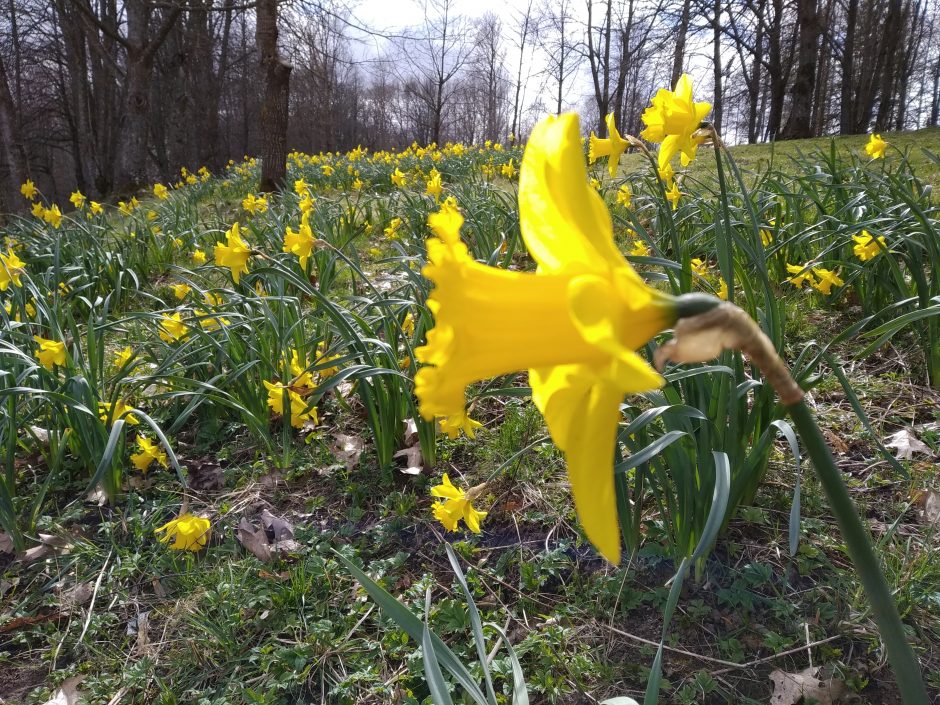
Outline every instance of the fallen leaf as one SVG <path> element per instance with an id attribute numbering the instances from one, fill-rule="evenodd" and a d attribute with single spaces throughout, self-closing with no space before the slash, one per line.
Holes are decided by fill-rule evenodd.
<path id="1" fill-rule="evenodd" d="M 78 690 L 78 686 L 85 676 L 75 676 L 69 678 L 64 681 L 55 692 L 51 700 L 47 701 L 44 705 L 74 705 L 84 698 Z"/>
<path id="2" fill-rule="evenodd" d="M 25 627 L 46 622 L 65 618 L 67 613 L 57 610 L 48 610 L 39 614 L 20 617 L 15 618 L 4 624 L 0 625 L 0 634 L 9 633 Z"/>
<path id="3" fill-rule="evenodd" d="M 38 442 L 44 445 L 48 445 L 49 441 L 49 430 L 38 426 L 31 425 L 29 428 L 30 433 L 35 437 Z"/>
<path id="4" fill-rule="evenodd" d="M 40 541 L 39 545 L 26 550 L 19 556 L 19 560 L 25 564 L 29 564 L 46 558 L 52 555 L 66 553 L 70 545 L 69 540 L 52 535 L 40 533 L 38 537 Z"/>
<path id="5" fill-rule="evenodd" d="M 104 507 L 108 501 L 107 497 L 101 485 L 98 485 L 97 487 L 89 491 L 85 498 L 85 502 L 95 505 L 99 507 Z"/>
<path id="6" fill-rule="evenodd" d="M 260 515 L 262 525 L 267 533 L 269 540 L 276 542 L 294 538 L 294 530 L 292 525 L 287 521 L 272 514 L 265 508 Z"/>
<path id="7" fill-rule="evenodd" d="M 413 418 L 404 419 L 405 430 L 403 442 L 405 446 L 411 446 L 416 444 L 419 438 L 417 424 Z"/>
<path id="8" fill-rule="evenodd" d="M 333 448 L 334 454 L 339 461 L 342 462 L 348 471 L 352 470 L 358 465 L 360 457 L 364 449 L 364 442 L 362 438 L 358 436 L 352 436 L 344 434 L 334 434 L 334 441 Z"/>
<path id="9" fill-rule="evenodd" d="M 835 452 L 841 455 L 846 454 L 849 450 L 849 446 L 839 435 L 828 429 L 823 429 L 824 434 Z"/>
<path id="10" fill-rule="evenodd" d="M 272 557 L 267 535 L 264 530 L 255 528 L 247 518 L 242 517 L 237 528 L 237 537 L 239 542 L 250 552 L 263 562 L 266 563 L 270 562 Z"/>
<path id="11" fill-rule="evenodd" d="M 63 610 L 70 611 L 76 608 L 84 605 L 90 601 L 94 593 L 94 586 L 90 581 L 78 584 L 63 592 L 61 596 L 61 606 Z"/>
<path id="12" fill-rule="evenodd" d="M 400 469 L 403 473 L 411 475 L 418 475 L 422 473 L 423 469 L 423 460 L 419 444 L 399 451 L 394 454 L 395 458 L 401 457 L 405 458 L 406 467 Z"/>
<path id="13" fill-rule="evenodd" d="M 163 586 L 160 578 L 152 578 L 152 585 L 154 592 L 156 596 L 162 599 L 167 597 L 167 592 Z"/>
<path id="14" fill-rule="evenodd" d="M 224 485 L 224 478 L 221 466 L 216 462 L 210 458 L 202 458 L 194 460 L 187 460 L 187 466 L 188 478 L 190 487 L 195 490 L 208 491 L 217 491 L 223 489 Z"/>
<path id="15" fill-rule="evenodd" d="M 921 523 L 930 524 L 940 527 L 940 493 L 933 490 L 928 490 L 922 493 L 922 509 L 920 515 Z"/>
<path id="16" fill-rule="evenodd" d="M 15 549 L 13 541 L 9 534 L 5 532 L 0 532 L 0 553 L 13 553 Z"/>
<path id="17" fill-rule="evenodd" d="M 139 655 L 145 655 L 150 651 L 149 630 L 149 612 L 145 611 L 138 614 L 136 626 L 137 628 L 137 638 L 135 646 L 136 653 Z"/>
<path id="18" fill-rule="evenodd" d="M 818 669 L 810 667 L 798 673 L 791 673 L 776 669 L 769 676 L 775 688 L 770 700 L 770 705 L 796 705 L 802 702 L 816 701 L 821 705 L 832 705 L 840 700 L 845 693 L 845 684 L 833 678 L 824 680 L 817 677 Z"/>
<path id="19" fill-rule="evenodd" d="M 924 453 L 931 457 L 934 454 L 929 447 L 915 436 L 912 429 L 904 428 L 888 437 L 885 441 L 885 447 L 889 448 L 893 448 L 897 450 L 896 459 L 903 460 L 911 460 L 914 452 Z"/>

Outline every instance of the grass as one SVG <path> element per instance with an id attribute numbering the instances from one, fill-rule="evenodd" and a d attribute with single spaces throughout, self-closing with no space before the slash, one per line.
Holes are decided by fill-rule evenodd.
<path id="1" fill-rule="evenodd" d="M 0 697 L 4 702 L 45 703 L 66 677 L 84 675 L 80 688 L 90 703 L 430 703 L 430 691 L 419 646 L 375 605 L 338 559 L 350 560 L 418 615 L 432 592 L 429 624 L 465 664 L 476 661 L 470 612 L 444 552 L 448 541 L 460 557 L 482 621 L 502 627 L 520 659 L 532 703 L 598 702 L 614 696 L 644 697 L 686 519 L 672 509 L 670 492 L 687 479 L 707 514 L 712 451 L 734 454 L 763 480 L 728 517 L 725 533 L 684 586 L 665 644 L 661 703 L 767 703 L 773 668 L 796 672 L 813 663 L 844 683 L 859 703 L 899 703 L 866 601 L 814 474 L 796 464 L 783 438 L 756 450 L 775 413 L 772 395 L 764 400 L 757 375 L 739 357 L 720 360 L 730 373 L 695 374 L 669 384 L 660 396 L 630 397 L 624 423 L 650 418 L 617 445 L 626 456 L 678 429 L 686 435 L 647 463 L 624 474 L 639 508 L 635 549 L 618 569 L 600 559 L 577 526 L 563 461 L 518 375 L 474 387 L 471 413 L 484 424 L 476 439 L 442 437 L 418 417 L 412 396 L 413 354 L 432 322 L 421 276 L 427 213 L 435 208 L 421 181 L 435 164 L 468 219 L 463 235 L 476 258 L 522 269 L 532 267 L 520 240 L 514 181 L 480 176 L 481 165 L 498 169 L 519 151 L 473 150 L 433 161 L 412 151 L 395 157 L 413 180 L 410 189 L 391 189 L 382 160 L 294 158 L 291 178 L 306 178 L 317 200 L 309 219 L 321 244 L 303 270 L 294 254 L 281 252 L 284 228 L 299 227 L 300 193 L 272 199 L 267 212 L 248 216 L 239 205 L 254 185 L 256 164 L 234 165 L 223 175 L 178 188 L 168 201 L 146 200 L 134 215 L 76 219 L 56 233 L 31 219 L 9 223 L 28 265 L 29 285 L 4 292 L 11 306 L 2 340 L 3 441 L 15 522 L 32 548 L 42 535 L 59 537 L 40 559 L 0 551 Z M 654 255 L 634 263 L 663 286 L 713 291 L 727 272 L 722 228 L 728 226 L 735 300 L 763 322 L 779 314 L 779 346 L 794 367 L 827 342 L 832 357 L 806 369 L 811 399 L 878 549 L 933 695 L 940 695 L 940 566 L 934 556 L 938 527 L 920 516 L 914 496 L 940 486 L 938 470 L 925 452 L 892 466 L 876 441 L 910 427 L 933 454 L 940 453 L 940 394 L 928 384 L 922 329 L 906 327 L 869 355 L 859 356 L 860 339 L 843 335 L 858 319 L 878 313 L 845 238 L 857 230 L 836 189 L 814 191 L 813 168 L 826 169 L 827 139 L 732 148 L 754 192 L 721 201 L 705 149 L 686 178 L 691 191 L 674 213 L 637 178 L 632 211 L 613 205 L 618 240 L 625 248 L 645 233 Z M 865 181 L 858 198 L 897 251 L 937 220 L 928 198 L 914 202 L 926 219 L 912 223 L 893 190 L 912 175 L 936 186 L 940 173 L 929 157 L 940 131 L 884 135 L 911 156 L 908 165 L 853 163 L 864 137 L 838 138 L 835 163 Z M 128 461 L 137 427 L 97 424 L 94 403 L 115 397 L 137 403 L 167 435 L 189 479 L 187 488 L 157 462 L 141 474 Z M 429 492 L 445 471 L 462 488 L 487 483 L 477 503 L 488 512 L 481 535 L 447 533 L 431 517 Z M 262 381 L 294 379 L 293 350 L 317 384 L 302 391 L 319 422 L 296 428 L 269 409 Z M 752 267 L 757 259 L 769 268 L 815 259 L 843 272 L 848 283 L 832 297 L 786 284 L 776 271 L 762 290 Z M 154 539 L 153 529 L 178 515 L 182 504 L 213 522 L 207 547 L 196 553 L 174 551 Z M 237 218 L 252 246 L 262 251 L 239 283 L 212 262 L 212 249 Z M 271 516 L 289 523 L 293 537 L 265 563 L 238 541 L 240 522 L 260 531 Z M 47 372 L 36 365 L 30 335 L 40 332 L 69 342 L 68 371 Z M 747 256 L 747 201 L 781 223 L 773 245 Z M 176 309 L 189 321 L 186 340 L 165 344 L 155 332 L 162 315 Z M 513 680 L 512 660 L 494 648 L 494 688 L 507 703 Z M 107 503 L 90 491 L 102 456 L 117 490 Z M 788 525 L 798 477 L 802 488 L 797 552 L 790 556 Z M 129 368 L 116 368 L 107 361 L 127 344 L 137 355 Z M 688 260 L 699 255 L 710 265 L 703 276 L 691 277 Z M 408 449 L 422 457 L 422 472 L 406 475 Z M 394 240 L 381 235 L 394 216 L 403 220 Z M 209 311 L 227 322 L 207 329 L 198 322 Z M 170 286 L 182 281 L 194 289 L 178 302 Z M 838 360 L 851 382 L 847 390 L 832 372 Z M 708 414 L 714 428 L 687 416 L 689 408 Z M 191 251 L 207 251 L 210 264 L 193 265 Z M 628 154 L 624 173 L 641 170 L 639 158 Z M 368 183 L 355 190 L 346 164 Z M 204 302 L 206 290 L 224 297 L 216 306 Z M 497 645 L 496 631 L 487 628 L 487 650 Z M 888 273 L 878 286 L 900 285 Z M 856 399 L 874 436 L 852 406 Z M 610 203 L 616 183 L 603 187 Z"/>

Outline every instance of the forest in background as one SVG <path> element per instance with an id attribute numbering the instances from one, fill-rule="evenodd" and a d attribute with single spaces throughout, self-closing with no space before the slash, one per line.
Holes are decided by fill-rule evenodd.
<path id="1" fill-rule="evenodd" d="M 340 2 L 303 0 L 6 0 L 0 10 L 0 211 L 21 212 L 27 204 L 18 186 L 30 177 L 51 200 L 63 201 L 73 189 L 97 198 L 129 193 L 153 181 L 176 183 L 180 168 L 218 170 L 230 160 L 256 154 L 398 148 L 411 143 L 500 141 L 525 133 L 539 116 L 575 107 L 600 135 L 606 134 L 602 117 L 612 111 L 622 132 L 639 132 L 639 116 L 656 86 L 672 82 L 690 68 L 714 95 L 713 122 L 730 141 L 743 142 L 910 129 L 939 124 L 940 116 L 940 4 L 935 0 L 567 0 L 532 1 L 498 16 L 468 18 L 458 13 L 451 0 L 425 0 L 422 24 L 382 37 L 381 52 L 365 51 L 363 39 L 378 34 L 358 21 L 355 7 Z M 264 144 L 283 131 L 282 144 Z"/>

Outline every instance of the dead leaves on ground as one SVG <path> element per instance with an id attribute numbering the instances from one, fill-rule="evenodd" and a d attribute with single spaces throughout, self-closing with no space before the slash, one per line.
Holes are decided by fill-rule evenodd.
<path id="1" fill-rule="evenodd" d="M 933 451 L 924 443 L 918 439 L 914 433 L 914 429 L 908 428 L 903 428 L 886 438 L 884 443 L 885 447 L 897 450 L 895 458 L 901 460 L 912 460 L 914 453 L 926 454 L 928 457 L 933 456 Z"/>
<path id="2" fill-rule="evenodd" d="M 790 673 L 776 668 L 770 675 L 774 688 L 770 701 L 770 705 L 796 705 L 807 702 L 817 702 L 821 705 L 834 705 L 846 694 L 846 688 L 843 682 L 833 678 L 819 678 L 819 669 L 811 667 L 797 673 Z"/>
<path id="3" fill-rule="evenodd" d="M 242 517 L 239 522 L 236 533 L 238 540 L 243 547 L 264 563 L 269 563 L 276 556 L 282 556 L 299 551 L 302 547 L 294 538 L 294 529 L 292 525 L 282 518 L 275 516 L 266 509 L 259 515 L 261 528 L 257 528 L 247 517 Z"/>

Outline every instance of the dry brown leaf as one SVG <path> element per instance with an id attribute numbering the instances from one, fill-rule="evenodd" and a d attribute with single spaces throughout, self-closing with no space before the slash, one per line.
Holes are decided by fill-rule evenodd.
<path id="1" fill-rule="evenodd" d="M 224 480 L 222 468 L 219 464 L 210 458 L 202 458 L 188 461 L 187 462 L 187 468 L 189 483 L 189 487 L 195 490 L 208 491 L 217 491 L 223 489 L 224 485 Z"/>
<path id="2" fill-rule="evenodd" d="M 829 429 L 823 429 L 824 434 L 835 452 L 841 455 L 846 454 L 849 450 L 848 444 L 838 435 Z"/>
<path id="3" fill-rule="evenodd" d="M 89 491 L 85 499 L 85 503 L 93 504 L 99 507 L 103 507 L 107 504 L 108 500 L 104 490 L 100 484 L 97 487 Z"/>
<path id="4" fill-rule="evenodd" d="M 14 543 L 10 535 L 5 532 L 0 531 L 0 553 L 5 553 L 9 554 L 15 551 Z"/>
<path id="5" fill-rule="evenodd" d="M 412 446 L 418 443 L 419 440 L 417 424 L 413 418 L 404 419 L 405 430 L 403 442 L 406 447 Z"/>
<path id="6" fill-rule="evenodd" d="M 927 490 L 920 493 L 921 510 L 920 515 L 921 522 L 925 524 L 930 524 L 940 528 L 940 492 L 932 490 Z"/>
<path id="7" fill-rule="evenodd" d="M 775 688 L 770 700 L 770 705 L 793 705 L 813 699 L 821 705 L 833 705 L 839 701 L 846 692 L 845 684 L 833 678 L 821 679 L 817 676 L 818 669 L 810 667 L 798 673 L 790 673 L 776 668 L 769 676 Z"/>
<path id="8" fill-rule="evenodd" d="M 78 690 L 78 686 L 85 676 L 74 676 L 65 680 L 55 692 L 52 698 L 43 705 L 74 705 L 82 700 L 83 696 Z"/>
<path id="9" fill-rule="evenodd" d="M 267 563 L 270 562 L 272 557 L 267 535 L 264 530 L 255 528 L 247 518 L 242 517 L 238 525 L 236 534 L 239 542 L 250 552 L 263 562 Z"/>
<path id="10" fill-rule="evenodd" d="M 352 436 L 344 434 L 334 434 L 334 439 L 333 450 L 336 457 L 349 471 L 353 470 L 358 464 L 365 445 L 363 439 L 358 436 Z"/>
<path id="11" fill-rule="evenodd" d="M 276 542 L 294 538 L 294 528 L 290 523 L 283 519 L 272 514 L 265 508 L 260 515 L 262 525 L 267 533 L 269 540 Z"/>
<path id="12" fill-rule="evenodd" d="M 90 601 L 94 593 L 94 586 L 92 582 L 83 582 L 75 585 L 61 594 L 61 608 L 66 611 L 70 611 L 76 608 L 84 605 Z"/>
<path id="13" fill-rule="evenodd" d="M 52 555 L 66 553 L 70 545 L 69 540 L 52 535 L 39 533 L 38 537 L 40 541 L 39 545 L 26 550 L 19 556 L 19 560 L 25 564 L 29 564 L 46 558 Z"/>
<path id="14" fill-rule="evenodd" d="M 406 467 L 400 468 L 401 472 L 411 475 L 417 475 L 422 473 L 423 469 L 423 460 L 419 444 L 399 451 L 394 454 L 395 458 L 401 457 L 405 458 Z"/>
<path id="15" fill-rule="evenodd" d="M 150 650 L 149 631 L 149 612 L 144 611 L 138 614 L 136 621 L 137 638 L 135 646 L 135 650 L 137 654 L 142 656 L 147 654 Z"/>

